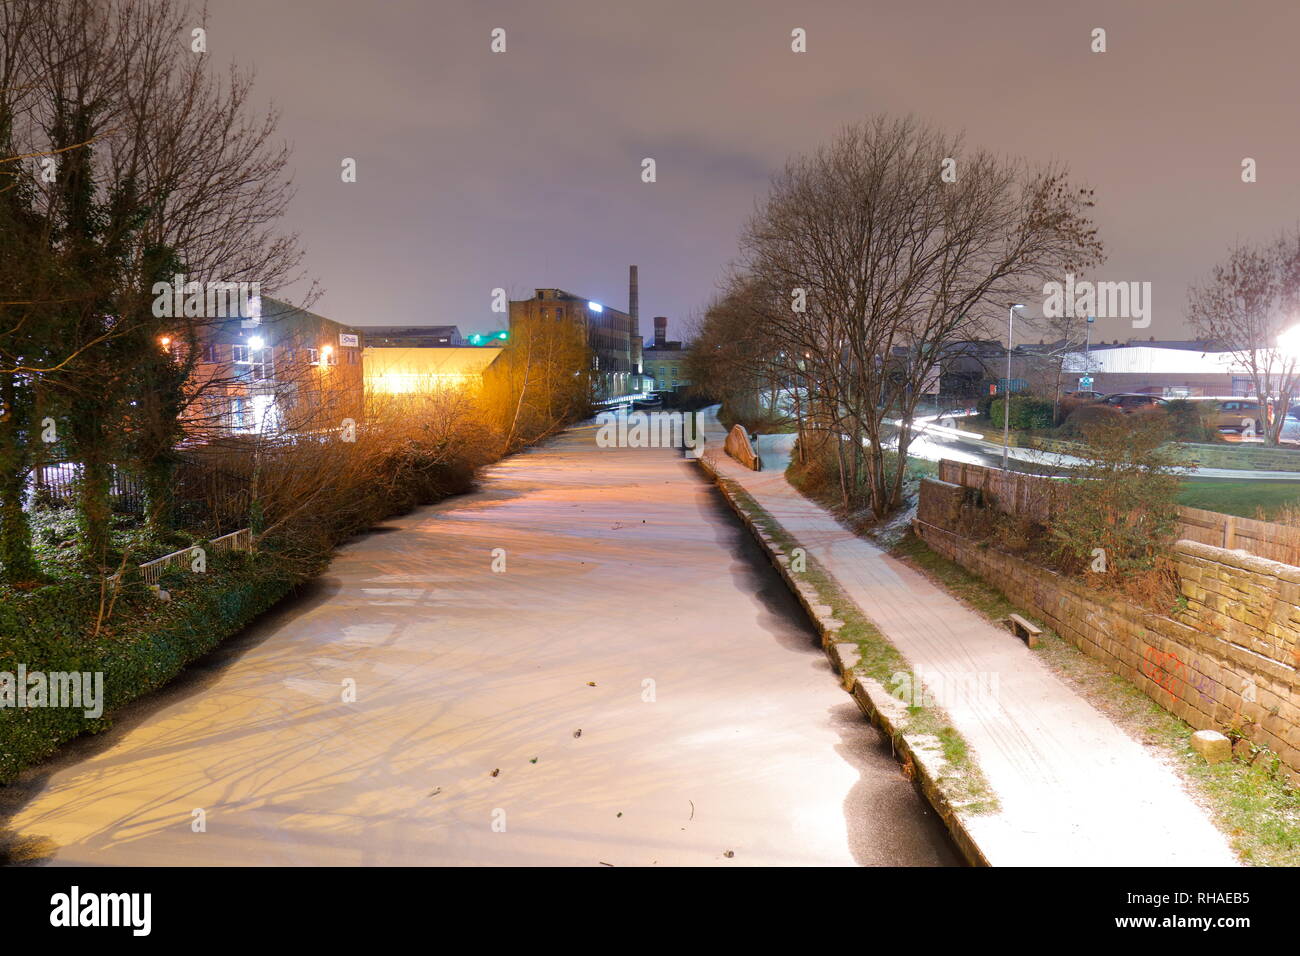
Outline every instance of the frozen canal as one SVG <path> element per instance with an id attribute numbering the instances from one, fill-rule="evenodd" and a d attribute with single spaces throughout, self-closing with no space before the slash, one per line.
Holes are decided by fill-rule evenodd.
<path id="1" fill-rule="evenodd" d="M 197 665 L 176 685 L 125 712 L 110 733 L 75 743 L 58 759 L 0 790 L 0 831 L 13 861 L 89 864 L 556 865 L 934 865 L 960 862 L 943 831 L 837 682 L 796 605 L 696 466 L 671 449 L 597 449 L 592 428 L 582 428 L 492 468 L 478 492 L 412 513 L 346 546 L 312 588 Z"/>

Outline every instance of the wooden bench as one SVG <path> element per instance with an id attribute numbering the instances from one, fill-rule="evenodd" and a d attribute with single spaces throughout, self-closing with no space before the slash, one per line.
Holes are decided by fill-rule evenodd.
<path id="1" fill-rule="evenodd" d="M 1012 613 L 1007 620 L 1012 632 L 1025 640 L 1029 648 L 1034 648 L 1038 646 L 1038 639 L 1043 630 L 1018 614 Z"/>

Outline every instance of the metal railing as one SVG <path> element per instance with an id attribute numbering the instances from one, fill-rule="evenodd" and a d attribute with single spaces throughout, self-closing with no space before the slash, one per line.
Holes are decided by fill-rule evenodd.
<path id="1" fill-rule="evenodd" d="M 191 566 L 196 556 L 195 552 L 201 549 L 199 545 L 193 545 L 139 565 L 138 569 L 146 585 L 156 585 L 167 568 L 180 566 L 184 567 Z M 251 528 L 244 528 L 211 540 L 209 544 L 212 550 L 241 550 L 250 551 L 252 547 Z M 107 579 L 116 585 L 119 576 L 116 572 Z"/>
<path id="2" fill-rule="evenodd" d="M 76 500 L 77 488 L 83 469 L 79 463 L 63 461 L 42 463 L 33 469 L 31 486 L 29 492 L 33 499 L 60 506 L 72 506 Z M 115 464 L 110 466 L 109 493 L 110 505 L 115 511 L 138 515 L 143 514 L 145 498 L 143 482 L 136 476 Z"/>

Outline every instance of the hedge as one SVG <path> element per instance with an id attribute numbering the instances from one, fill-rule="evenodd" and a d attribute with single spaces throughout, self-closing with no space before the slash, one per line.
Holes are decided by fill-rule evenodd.
<path id="1" fill-rule="evenodd" d="M 210 552 L 207 573 L 169 572 L 163 583 L 172 587 L 172 602 L 160 602 L 138 581 L 123 584 L 110 626 L 93 638 L 86 633 L 86 622 L 97 618 L 101 590 L 95 582 L 81 580 L 60 582 L 27 592 L 0 591 L 0 671 L 15 674 L 20 663 L 30 672 L 103 672 L 104 710 L 100 718 L 86 718 L 82 708 L 37 707 L 0 709 L 0 783 L 11 781 L 18 772 L 54 752 L 61 744 L 84 733 L 98 733 L 111 726 L 113 713 L 124 705 L 169 683 L 190 663 L 239 631 L 285 596 L 303 579 L 287 572 L 273 553 Z"/>
<path id="2" fill-rule="evenodd" d="M 1013 430 L 1022 431 L 1048 429 L 1053 426 L 1054 404 L 1051 400 L 1027 396 L 1012 396 L 1009 415 L 1009 427 Z M 1001 425 L 1003 421 L 1005 399 L 999 397 L 990 402 L 989 417 L 993 425 Z"/>

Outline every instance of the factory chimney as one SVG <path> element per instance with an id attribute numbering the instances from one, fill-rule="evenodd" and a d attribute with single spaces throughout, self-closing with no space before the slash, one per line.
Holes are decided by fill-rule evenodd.
<path id="1" fill-rule="evenodd" d="M 654 319 L 654 341 L 655 347 L 660 348 L 666 347 L 667 341 L 667 317 L 663 316 L 656 316 Z"/>
<path id="2" fill-rule="evenodd" d="M 630 327 L 630 334 L 634 336 L 639 334 L 639 319 L 638 315 L 639 305 L 638 276 L 638 269 L 637 265 L 630 265 L 629 270 L 629 304 L 628 313 L 631 318 Z"/>

